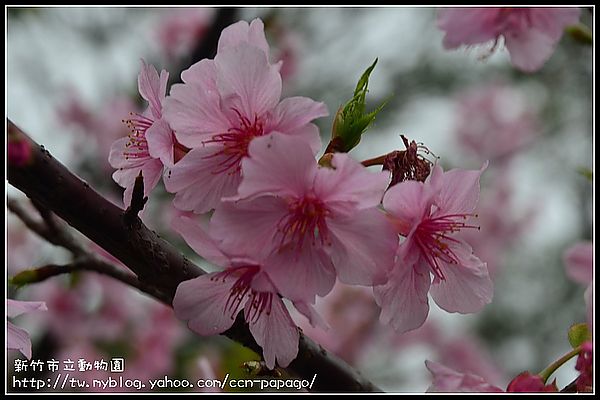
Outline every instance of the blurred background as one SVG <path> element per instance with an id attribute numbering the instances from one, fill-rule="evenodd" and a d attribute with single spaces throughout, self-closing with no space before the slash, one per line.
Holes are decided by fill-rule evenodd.
<path id="1" fill-rule="evenodd" d="M 369 289 L 339 285 L 317 306 L 332 328 L 327 333 L 312 328 L 299 316 L 297 321 L 308 335 L 342 357 L 386 391 L 424 392 L 432 381 L 423 361 L 431 359 L 463 372 L 472 371 L 504 389 L 513 376 L 525 370 L 536 373 L 571 349 L 565 333 L 572 324 L 585 321 L 584 286 L 571 281 L 564 272 L 563 251 L 577 242 L 593 239 L 592 169 L 593 165 L 592 48 L 564 35 L 551 59 L 537 73 L 525 74 L 512 67 L 504 48 L 481 60 L 485 47 L 449 51 L 442 48 L 443 33 L 436 26 L 436 9 L 427 8 L 275 8 L 213 9 L 151 8 L 9 8 L 7 23 L 7 116 L 64 164 L 117 204 L 121 204 L 121 190 L 111 179 L 112 170 L 107 160 L 111 142 L 129 133 L 121 120 L 143 106 L 136 87 L 141 58 L 170 72 L 170 83 L 180 82 L 180 72 L 208 54 L 215 42 L 215 25 L 262 17 L 274 60 L 283 60 L 284 96 L 307 96 L 326 103 L 331 115 L 318 121 L 324 145 L 329 141 L 333 114 L 349 99 L 362 72 L 378 57 L 369 87 L 368 108 L 389 101 L 359 145 L 350 154 L 359 161 L 404 148 L 400 134 L 425 144 L 446 168 L 478 169 L 486 159 L 491 163 L 483 176 L 479 213 L 480 231 L 467 237 L 480 258 L 487 262 L 495 283 L 494 301 L 476 315 L 447 314 L 432 304 L 429 319 L 420 330 L 402 335 L 378 323 L 378 311 Z M 60 277 L 19 289 L 7 286 L 10 299 L 46 301 L 49 310 L 15 320 L 32 334 L 34 360 L 123 357 L 126 361 L 126 376 L 137 379 L 169 377 L 191 379 L 244 375 L 241 363 L 258 356 L 222 337 L 204 339 L 192 336 L 168 308 L 115 281 L 91 273 Z M 70 254 L 37 238 L 13 215 L 7 214 L 8 277 L 28 268 L 70 261 Z M 144 214 L 144 222 L 200 264 L 205 265 L 167 226 L 173 211 L 169 195 L 159 183 Z M 573 360 L 556 373 L 559 387 L 565 386 L 577 376 Z M 582 9 L 581 22 L 591 27 L 592 13 Z M 25 200 L 21 193 L 7 185 L 9 197 Z M 11 351 L 7 362 L 9 371 L 20 354 Z M 88 380 L 103 372 L 80 372 Z"/>

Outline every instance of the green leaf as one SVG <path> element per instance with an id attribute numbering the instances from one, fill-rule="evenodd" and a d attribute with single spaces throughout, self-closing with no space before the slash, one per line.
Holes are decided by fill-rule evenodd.
<path id="1" fill-rule="evenodd" d="M 591 340 L 591 334 L 586 323 L 579 323 L 571 326 L 568 332 L 568 338 L 570 343 L 573 348 L 577 348 L 578 347 L 585 342 Z"/>
<path id="2" fill-rule="evenodd" d="M 369 78 L 379 59 L 375 59 L 372 65 L 366 69 L 359 79 L 354 92 L 353 98 L 347 102 L 344 106 L 339 109 L 335 116 L 332 135 L 332 141 L 336 139 L 335 151 L 344 152 L 348 152 L 359 143 L 362 135 L 369 127 L 375 119 L 376 115 L 381 111 L 387 102 L 387 100 L 373 111 L 369 113 L 365 113 L 366 103 L 366 94 L 368 91 Z"/>

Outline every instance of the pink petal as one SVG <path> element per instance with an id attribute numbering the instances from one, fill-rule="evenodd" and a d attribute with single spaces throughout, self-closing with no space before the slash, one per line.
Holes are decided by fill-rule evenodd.
<path id="1" fill-rule="evenodd" d="M 258 17 L 249 24 L 245 21 L 240 21 L 227 27 L 223 30 L 219 39 L 217 52 L 220 53 L 228 47 L 236 47 L 242 43 L 246 43 L 262 50 L 267 58 L 269 57 L 269 46 L 266 39 L 264 31 L 264 24 Z"/>
<path id="2" fill-rule="evenodd" d="M 336 274 L 329 258 L 323 251 L 310 244 L 304 244 L 303 248 L 299 250 L 288 247 L 278 250 L 265 261 L 265 270 L 282 296 L 294 301 L 303 301 L 307 303 L 314 303 L 315 295 L 324 296 L 330 292 L 335 282 Z"/>
<path id="3" fill-rule="evenodd" d="M 250 331 L 258 344 L 263 350 L 263 356 L 268 368 L 274 369 L 276 361 L 279 366 L 285 368 L 296 358 L 298 351 L 299 334 L 297 328 L 280 298 L 274 294 L 272 302 L 270 313 L 263 312 L 256 323 L 250 323 Z M 245 309 L 246 320 L 252 313 L 248 305 Z"/>
<path id="4" fill-rule="evenodd" d="M 449 312 L 470 313 L 474 313 L 479 311 L 487 304 L 491 302 L 493 295 L 493 284 L 490 278 L 486 264 L 473 255 L 469 246 L 463 243 L 455 244 L 456 243 L 449 244 L 451 250 L 459 257 L 460 264 L 448 264 L 440 263 L 440 266 L 445 276 L 445 280 L 435 279 L 431 287 L 431 295 L 435 302 L 443 309 Z"/>
<path id="5" fill-rule="evenodd" d="M 149 153 L 151 157 L 160 159 L 163 164 L 169 167 L 174 165 L 173 135 L 172 131 L 167 122 L 163 119 L 159 119 L 148 129 L 145 136 L 147 140 Z"/>
<path id="6" fill-rule="evenodd" d="M 438 11 L 437 22 L 437 27 L 446 32 L 442 43 L 446 49 L 456 48 L 462 45 L 470 45 L 488 42 L 498 36 L 500 27 L 496 21 L 500 8 L 490 8 L 446 8 Z"/>
<path id="7" fill-rule="evenodd" d="M 397 263 L 386 284 L 374 287 L 374 296 L 377 303 L 381 308 L 381 312 L 380 319 L 383 324 L 389 324 L 399 333 L 403 333 L 420 327 L 425 321 L 429 311 L 428 298 L 428 293 L 430 286 L 431 279 L 428 270 L 419 264 L 413 266 L 402 263 Z"/>
<path id="8" fill-rule="evenodd" d="M 31 359 L 31 341 L 28 333 L 24 330 L 16 326 L 9 321 L 7 321 L 7 349 L 12 349 L 19 350 L 27 359 Z"/>
<path id="9" fill-rule="evenodd" d="M 160 78 L 156 69 L 153 65 L 148 66 L 142 58 L 142 66 L 140 74 L 138 76 L 138 86 L 140 94 L 145 100 L 149 102 L 151 111 L 155 120 L 161 118 L 161 109 L 162 111 L 161 100 L 165 97 L 166 85 L 168 78 L 168 72 L 164 70 L 161 73 Z"/>
<path id="10" fill-rule="evenodd" d="M 592 282 L 593 264 L 593 242 L 583 242 L 574 245 L 567 249 L 563 255 L 563 259 L 566 266 L 566 272 L 568 277 L 572 280 L 583 285 L 587 285 Z"/>
<path id="11" fill-rule="evenodd" d="M 389 221 L 383 213 L 374 207 L 370 209 L 360 210 L 349 216 L 327 219 L 327 225 L 330 235 L 331 246 L 326 248 L 337 271 L 340 282 L 349 284 L 368 285 L 381 284 L 386 281 L 386 273 L 392 268 L 398 241 L 397 235 Z"/>
<path id="12" fill-rule="evenodd" d="M 163 101 L 163 113 L 164 117 L 174 131 L 178 141 L 182 144 L 190 148 L 201 146 L 205 140 L 210 139 L 213 135 L 227 132 L 230 127 L 228 118 L 221 108 L 220 104 L 221 100 L 216 85 L 216 69 L 213 60 L 204 59 L 193 65 L 187 70 L 182 73 L 182 78 L 185 84 L 176 84 L 171 87 L 170 96 Z"/>
<path id="13" fill-rule="evenodd" d="M 261 117 L 267 112 L 272 110 L 278 103 L 281 95 L 282 83 L 280 75 L 276 68 L 269 64 L 263 51 L 251 46 L 243 44 L 234 48 L 227 47 L 217 54 L 214 61 L 217 69 L 217 84 L 222 99 L 226 100 L 228 107 L 236 110 L 252 122 L 257 116 Z"/>
<path id="14" fill-rule="evenodd" d="M 348 203 L 359 209 L 377 206 L 380 204 L 385 190 L 389 184 L 390 176 L 389 172 L 372 172 L 368 170 L 359 163 L 351 158 L 346 154 L 336 153 L 333 157 L 332 164 L 335 169 L 325 168 L 319 168 L 315 181 L 315 193 L 319 198 L 328 203 L 336 202 L 341 204 Z"/>
<path id="15" fill-rule="evenodd" d="M 112 143 L 109 155 L 109 161 L 110 165 L 114 168 L 129 168 L 132 164 L 132 160 L 126 158 L 124 153 L 126 148 L 126 144 L 130 141 L 129 137 L 123 137 L 118 139 Z M 141 164 L 142 162 L 138 163 Z"/>
<path id="16" fill-rule="evenodd" d="M 311 326 L 317 328 L 317 327 L 325 331 L 329 330 L 329 326 L 326 321 L 322 318 L 312 305 L 302 301 L 293 302 L 294 307 L 303 315 L 308 319 Z"/>
<path id="17" fill-rule="evenodd" d="M 22 301 L 16 300 L 8 299 L 6 300 L 7 308 L 7 317 L 12 318 L 19 316 L 19 315 L 36 311 L 46 311 L 47 309 L 45 302 L 27 301 Z"/>
<path id="18" fill-rule="evenodd" d="M 233 195 L 241 179 L 239 173 L 218 172 L 222 163 L 226 162 L 228 156 L 224 154 L 215 155 L 221 148 L 217 146 L 207 146 L 193 149 L 174 165 L 164 179 L 165 186 L 168 191 L 175 194 L 174 205 L 181 210 L 192 211 L 196 213 L 203 213 L 215 208 L 220 204 L 222 198 Z"/>
<path id="19" fill-rule="evenodd" d="M 397 226 L 399 232 L 407 236 L 411 228 L 422 220 L 425 213 L 429 211 L 428 205 L 432 205 L 433 191 L 427 189 L 423 183 L 415 181 L 409 180 L 397 184 L 388 189 L 383 198 L 383 205 L 385 210 L 390 213 Z"/>
<path id="20" fill-rule="evenodd" d="M 552 55 L 556 46 L 557 42 L 544 33 L 534 29 L 530 29 L 525 31 L 521 31 L 517 33 L 507 33 L 505 36 L 506 47 L 509 52 L 512 65 L 525 72 L 533 72 L 539 70 Z"/>
<path id="21" fill-rule="evenodd" d="M 550 37 L 553 41 L 558 42 L 563 34 L 565 27 L 576 24 L 579 20 L 581 9 L 574 7 L 569 8 L 531 8 L 529 12 L 532 27 Z"/>
<path id="22" fill-rule="evenodd" d="M 279 244 L 275 239 L 278 224 L 288 212 L 286 203 L 281 199 L 269 197 L 262 197 L 252 201 L 223 202 L 216 209 L 210 223 L 210 229 L 211 235 L 220 241 L 220 247 L 229 253 L 242 254 L 259 258 L 266 256 Z"/>
<path id="23" fill-rule="evenodd" d="M 436 197 L 435 201 L 439 209 L 443 210 L 444 214 L 469 214 L 473 212 L 478 202 L 480 189 L 479 180 L 482 173 L 487 167 L 488 163 L 486 161 L 480 170 L 470 170 L 454 169 L 444 173 L 439 165 L 435 167 L 429 179 L 430 184 L 439 191 Z"/>
<path id="24" fill-rule="evenodd" d="M 188 322 L 189 328 L 198 334 L 204 336 L 211 336 L 224 332 L 232 326 L 235 320 L 235 317 L 241 308 L 245 305 L 246 299 L 243 300 L 233 313 L 231 310 L 225 310 L 225 306 L 230 295 L 230 290 L 236 279 L 222 279 L 224 278 L 211 279 L 218 273 L 211 273 L 183 282 L 178 287 L 173 302 L 173 306 L 176 316 L 180 319 Z"/>
<path id="25" fill-rule="evenodd" d="M 433 376 L 433 382 L 427 392 L 475 392 L 479 393 L 486 392 L 503 392 L 503 390 L 488 383 L 482 378 L 476 375 L 468 373 L 463 374 L 446 367 L 438 363 L 427 360 L 425 362 L 427 368 Z"/>
<path id="26" fill-rule="evenodd" d="M 319 128 L 314 124 L 310 123 L 298 128 L 284 133 L 289 136 L 300 139 L 308 144 L 312 151 L 315 155 L 321 150 L 322 144 Z"/>
<path id="27" fill-rule="evenodd" d="M 283 99 L 276 107 L 273 113 L 273 125 L 271 129 L 277 131 L 286 133 L 302 127 L 306 125 L 317 118 L 324 117 L 329 115 L 327 107 L 324 103 L 315 101 L 306 97 L 293 97 Z"/>
<path id="28" fill-rule="evenodd" d="M 172 228 L 183 237 L 187 244 L 198 254 L 207 260 L 219 266 L 226 266 L 228 263 L 228 258 L 223 254 L 214 241 L 200 225 L 200 224 L 187 216 L 179 215 L 172 220 L 171 225 Z"/>
<path id="29" fill-rule="evenodd" d="M 267 194 L 285 197 L 290 196 L 302 196 L 310 186 L 317 169 L 317 162 L 309 146 L 302 140 L 275 132 L 265 136 L 253 139 L 249 146 L 249 158 L 242 159 L 242 169 L 243 179 L 238 189 L 238 198 L 245 199 Z"/>

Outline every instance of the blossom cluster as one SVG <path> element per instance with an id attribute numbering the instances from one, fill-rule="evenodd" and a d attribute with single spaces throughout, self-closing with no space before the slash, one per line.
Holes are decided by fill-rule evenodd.
<path id="1" fill-rule="evenodd" d="M 126 120 L 132 134 L 113 143 L 110 155 L 115 181 L 125 188 L 124 201 L 128 206 L 136 178 L 142 174 L 146 196 L 162 178 L 167 191 L 174 194 L 173 205 L 180 211 L 171 224 L 192 249 L 222 269 L 179 285 L 173 304 L 177 316 L 199 335 L 215 335 L 230 329 L 241 310 L 251 332 L 263 352 L 267 367 L 288 366 L 298 353 L 299 332 L 283 300 L 288 301 L 315 326 L 328 327 L 313 308 L 317 296 L 327 296 L 337 280 L 346 284 L 373 287 L 375 299 L 382 309 L 381 321 L 392 325 L 400 333 L 422 326 L 428 314 L 428 292 L 439 306 L 449 312 L 474 313 L 491 301 L 493 288 L 485 263 L 475 256 L 470 246 L 455 234 L 462 230 L 476 228 L 474 211 L 479 197 L 479 179 L 486 166 L 476 171 L 458 170 L 445 171 L 433 162 L 417 180 L 391 181 L 394 171 L 387 168 L 380 172 L 371 171 L 345 153 L 328 154 L 327 162 L 318 162 L 317 154 L 322 148 L 320 134 L 313 120 L 329 115 L 326 105 L 305 97 L 282 98 L 281 62 L 272 63 L 261 19 L 241 21 L 223 29 L 214 59 L 203 59 L 181 73 L 183 83 L 173 85 L 166 96 L 168 74 L 144 63 L 138 79 L 139 93 L 148 103 L 147 110 Z M 203 224 L 196 215 L 210 213 L 209 223 Z"/>

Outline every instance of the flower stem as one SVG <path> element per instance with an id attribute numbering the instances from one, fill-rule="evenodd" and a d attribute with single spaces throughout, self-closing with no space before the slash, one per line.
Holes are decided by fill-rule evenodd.
<path id="1" fill-rule="evenodd" d="M 362 161 L 361 164 L 366 167 L 370 166 L 379 165 L 383 165 L 384 162 L 386 157 L 389 155 L 387 154 L 385 154 L 374 158 Z"/>
<path id="2" fill-rule="evenodd" d="M 581 350 L 581 346 L 578 346 L 551 364 L 538 374 L 543 380 L 544 384 L 552 374 L 561 366 L 569 360 L 575 356 L 578 355 Z"/>

